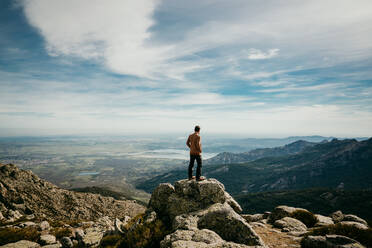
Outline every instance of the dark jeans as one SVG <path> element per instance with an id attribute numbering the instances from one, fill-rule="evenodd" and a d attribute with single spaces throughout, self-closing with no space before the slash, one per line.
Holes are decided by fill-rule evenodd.
<path id="1" fill-rule="evenodd" d="M 201 176 L 202 161 L 201 156 L 202 155 L 191 155 L 190 153 L 190 161 L 188 171 L 188 178 L 190 179 L 192 178 L 194 163 L 195 159 L 197 162 L 196 177 L 198 180 Z"/>

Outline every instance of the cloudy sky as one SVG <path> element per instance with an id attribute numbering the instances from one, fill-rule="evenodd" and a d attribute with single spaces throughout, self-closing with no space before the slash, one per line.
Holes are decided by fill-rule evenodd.
<path id="1" fill-rule="evenodd" d="M 191 131 L 194 124 L 200 124 L 203 131 L 211 133 L 231 133 L 254 137 L 275 137 L 293 135 L 371 136 L 372 110 L 372 0 L 313 0 L 309 1 L 287 0 L 194 0 L 181 1 L 167 0 L 105 0 L 0 0 L 0 135 L 76 134 L 97 133 L 182 133 Z"/>

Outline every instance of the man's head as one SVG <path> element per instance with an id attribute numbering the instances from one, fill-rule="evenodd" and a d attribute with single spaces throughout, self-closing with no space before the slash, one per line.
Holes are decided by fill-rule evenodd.
<path id="1" fill-rule="evenodd" d="M 194 131 L 196 132 L 200 132 L 200 126 L 196 125 L 198 126 L 195 126 Z"/>

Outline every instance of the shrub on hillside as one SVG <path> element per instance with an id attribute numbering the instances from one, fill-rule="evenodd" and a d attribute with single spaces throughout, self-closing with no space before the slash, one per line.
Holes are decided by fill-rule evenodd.
<path id="1" fill-rule="evenodd" d="M 70 228 L 66 227 L 57 227 L 59 228 L 55 228 L 51 231 L 51 235 L 52 234 L 58 239 L 62 238 L 63 237 L 70 237 L 72 234 L 72 230 Z"/>
<path id="2" fill-rule="evenodd" d="M 40 239 L 40 234 L 35 227 L 31 227 L 19 228 L 10 227 L 8 228 L 4 228 L 0 229 L 0 246 L 8 243 L 12 243 L 17 242 L 21 240 L 27 240 L 31 241 L 36 242 Z"/>
<path id="3" fill-rule="evenodd" d="M 296 219 L 300 221 L 305 224 L 308 228 L 311 227 L 313 227 L 318 221 L 315 215 L 312 213 L 308 211 L 302 210 L 296 210 L 289 216 Z"/>
<path id="4" fill-rule="evenodd" d="M 67 224 L 73 227 L 78 227 L 80 223 L 84 222 L 84 220 L 74 219 L 72 220 L 57 220 L 49 221 L 50 226 L 55 227 L 62 227 L 66 224 Z"/>
<path id="5" fill-rule="evenodd" d="M 123 248 L 155 248 L 160 247 L 160 242 L 166 235 L 170 233 L 170 231 L 167 227 L 161 220 L 157 219 L 154 221 L 148 223 L 144 222 L 144 215 L 139 215 L 131 220 L 126 227 L 127 231 L 123 238 L 118 242 L 116 247 Z"/>
<path id="6" fill-rule="evenodd" d="M 366 230 L 362 230 L 350 225 L 344 225 L 340 223 L 332 225 L 331 225 L 313 229 L 313 230 L 306 234 L 307 235 L 311 235 L 315 236 L 319 235 L 323 236 L 329 234 L 333 234 L 345 236 L 353 239 L 356 240 L 362 244 L 367 247 L 372 247 L 372 229 L 370 228 Z"/>
<path id="7" fill-rule="evenodd" d="M 118 234 L 113 234 L 115 235 L 108 235 L 102 238 L 101 242 L 100 243 L 99 247 L 110 248 L 114 248 L 115 246 L 122 237 L 122 236 Z"/>

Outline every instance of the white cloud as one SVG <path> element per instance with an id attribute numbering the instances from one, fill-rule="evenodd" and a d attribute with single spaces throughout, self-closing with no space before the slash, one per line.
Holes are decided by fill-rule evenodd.
<path id="1" fill-rule="evenodd" d="M 207 93 L 193 93 L 181 94 L 177 94 L 174 96 L 169 98 L 162 103 L 165 103 L 171 105 L 175 104 L 178 105 L 211 105 L 238 104 L 246 101 L 250 101 L 253 100 L 252 97 L 234 96 L 224 96 L 220 94 L 215 93 L 211 93 L 205 92 Z"/>
<path id="2" fill-rule="evenodd" d="M 268 59 L 278 55 L 279 49 L 283 58 L 302 56 L 308 57 L 318 55 L 322 58 L 327 57 L 335 63 L 358 57 L 366 57 L 367 53 L 360 52 L 372 48 L 372 32 L 369 32 L 372 19 L 372 2 L 368 0 L 360 0 L 351 2 L 346 0 L 291 1 L 239 1 L 233 2 L 217 1 L 212 4 L 195 1 L 189 1 L 172 4 L 166 1 L 154 0 L 111 0 L 104 3 L 99 0 L 18 0 L 23 2 L 25 14 L 31 25 L 37 28 L 46 41 L 46 47 L 51 55 L 75 56 L 85 59 L 96 59 L 113 71 L 123 74 L 128 74 L 157 79 L 167 77 L 183 81 L 185 74 L 203 70 L 214 65 L 227 64 L 224 56 L 218 56 L 207 62 L 201 58 L 196 57 L 190 61 L 181 62 L 176 60 L 204 51 L 219 48 L 221 54 L 227 53 L 239 59 L 241 47 L 251 47 L 246 58 L 252 60 Z M 164 42 L 153 42 L 155 31 L 148 29 L 157 23 L 154 17 L 155 9 L 165 7 L 164 16 L 175 11 L 180 14 L 177 21 L 163 24 L 169 26 L 188 21 L 195 16 L 197 25 L 189 27 L 187 22 L 184 28 L 172 31 L 180 34 L 181 39 Z M 173 6 L 182 5 L 186 11 L 160 6 L 159 2 Z M 307 63 L 319 65 L 319 61 L 310 59 Z"/>
<path id="3" fill-rule="evenodd" d="M 276 81 L 266 81 L 256 82 L 252 84 L 264 87 L 270 87 L 277 86 L 289 83 L 285 81 L 281 81 L 280 80 Z"/>
<path id="4" fill-rule="evenodd" d="M 323 84 L 314 85 L 304 86 L 294 86 L 296 85 L 282 87 L 280 88 L 276 88 L 268 89 L 258 90 L 258 92 L 270 93 L 279 92 L 285 92 L 302 91 L 306 91 L 308 92 L 313 91 L 317 91 L 329 89 L 335 89 L 343 87 L 347 86 L 346 85 L 342 83 L 325 83 Z"/>
<path id="5" fill-rule="evenodd" d="M 162 61 L 162 49 L 155 49 L 146 45 L 145 42 L 150 36 L 148 29 L 154 24 L 152 16 L 157 1 L 151 0 L 138 0 L 134 1 L 112 0 L 105 2 L 98 0 L 23 0 L 25 14 L 31 25 L 37 28 L 46 41 L 46 47 L 51 55 L 63 55 L 80 57 L 84 59 L 96 59 L 102 62 L 112 70 L 123 74 L 148 75 L 150 67 Z"/>
<path id="6" fill-rule="evenodd" d="M 248 59 L 253 60 L 268 59 L 274 57 L 278 55 L 279 49 L 269 49 L 266 53 L 261 51 L 262 50 L 256 49 L 248 49 L 250 50 L 246 51 Z"/>
<path id="7" fill-rule="evenodd" d="M 196 122 L 215 132 L 223 130 L 267 136 L 305 134 L 344 135 L 348 132 L 353 135 L 367 135 L 371 121 L 370 102 L 371 90 L 365 88 L 351 96 L 367 102 L 353 106 L 347 100 L 341 104 L 313 105 L 329 100 L 331 96 L 344 97 L 343 91 L 352 90 L 343 84 L 329 83 L 315 85 L 321 79 L 301 74 L 300 70 L 326 68 L 346 61 L 370 57 L 372 45 L 371 23 L 372 19 L 372 1 L 323 0 L 305 1 L 290 0 L 286 1 L 269 0 L 265 1 L 247 0 L 227 1 L 189 1 L 175 2 L 171 0 L 154 1 L 148 0 L 21 0 L 28 22 L 37 29 L 45 40 L 45 46 L 50 55 L 59 57 L 67 62 L 73 57 L 88 60 L 94 60 L 114 72 L 145 77 L 141 79 L 110 82 L 112 78 L 103 76 L 93 81 L 75 82 L 42 81 L 21 83 L 27 76 L 20 77 L 1 71 L 0 112 L 17 114 L 0 116 L 0 127 L 27 127 L 44 128 L 51 127 L 73 129 L 84 127 L 94 129 L 105 128 L 115 130 L 144 130 L 161 132 L 164 127 L 178 131 L 187 129 Z M 161 28 L 180 24 L 181 29 L 171 28 L 172 32 L 177 33 L 177 39 L 155 38 L 164 35 Z M 352 81 L 368 79 L 371 73 L 352 70 L 343 74 L 355 73 Z M 153 28 L 157 23 L 157 10 L 167 19 L 172 12 L 178 12 L 160 27 Z M 244 96 L 244 92 L 251 96 L 257 93 L 269 93 L 261 99 Z M 287 107 L 284 99 L 296 97 L 298 101 Z M 41 113 L 44 117 L 42 121 L 33 113 Z M 241 87 L 242 95 L 234 95 Z M 256 91 L 253 86 L 266 87 Z M 164 3 L 172 6 L 168 10 L 164 7 Z M 53 78 L 53 71 L 47 75 Z M 280 55 L 280 59 L 270 59 Z M 29 75 L 37 75 L 41 73 L 35 72 Z M 275 96 L 281 100 L 275 102 Z M 306 101 L 307 106 L 301 106 Z"/>

